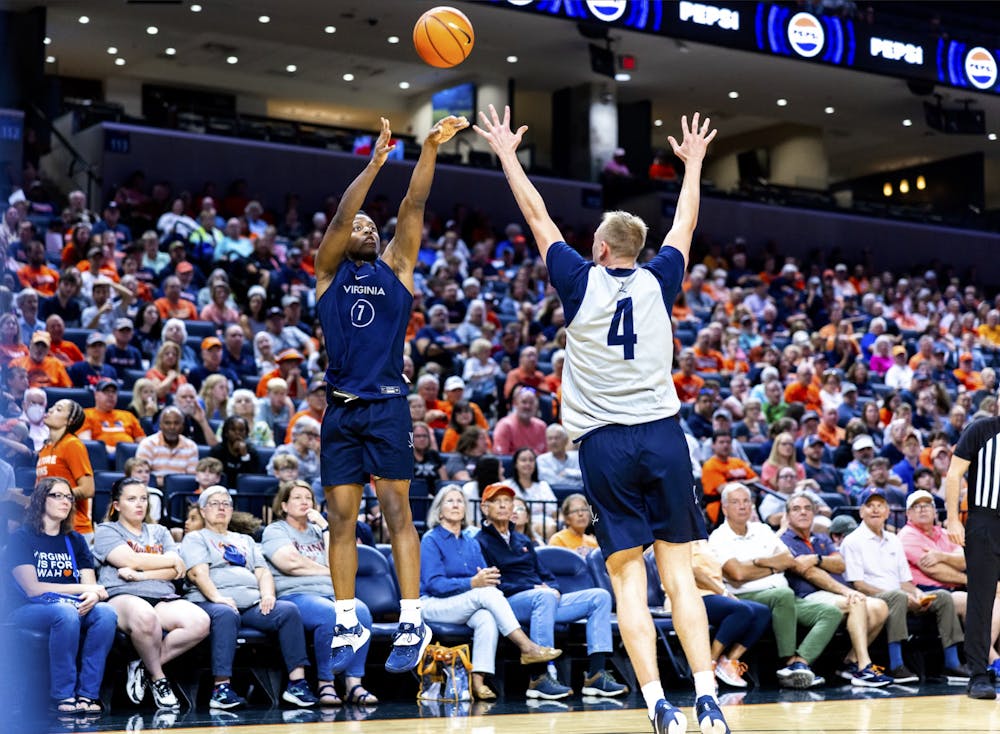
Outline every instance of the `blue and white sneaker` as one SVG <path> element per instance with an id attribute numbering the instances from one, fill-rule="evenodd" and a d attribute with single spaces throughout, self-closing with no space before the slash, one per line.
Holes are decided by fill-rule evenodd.
<path id="1" fill-rule="evenodd" d="M 682 711 L 674 706 L 665 699 L 661 699 L 656 706 L 652 722 L 655 734 L 682 734 L 686 731 L 687 721 L 685 716 Z"/>
<path id="2" fill-rule="evenodd" d="M 344 672 L 359 649 L 367 643 L 371 635 L 370 630 L 359 623 L 349 629 L 339 624 L 335 625 L 331 648 L 331 661 L 333 674 L 338 674 Z"/>
<path id="3" fill-rule="evenodd" d="M 778 678 L 779 686 L 789 688 L 805 689 L 812 686 L 815 679 L 815 675 L 807 664 L 801 661 L 797 661 L 775 672 Z"/>
<path id="4" fill-rule="evenodd" d="M 426 648 L 431 641 L 432 631 L 426 624 L 415 625 L 407 623 L 401 623 L 393 636 L 392 650 L 385 664 L 385 669 L 391 673 L 400 673 L 409 671 L 415 668 L 421 659 Z"/>
<path id="5" fill-rule="evenodd" d="M 220 683 L 214 688 L 210 702 L 210 708 L 215 709 L 230 709 L 245 706 L 247 701 L 239 696 L 232 689 L 229 683 Z"/>
<path id="6" fill-rule="evenodd" d="M 698 698 L 695 705 L 695 709 L 699 724 L 702 734 L 732 734 L 715 699 L 711 696 L 706 695 Z"/>
<path id="7" fill-rule="evenodd" d="M 844 662 L 842 668 L 837 671 L 837 676 L 848 681 L 852 681 L 859 671 L 857 664 L 853 662 Z"/>
<path id="8" fill-rule="evenodd" d="M 530 681 L 525 694 L 527 698 L 537 698 L 549 700 L 556 700 L 568 697 L 574 692 L 571 688 L 560 683 L 550 674 L 546 673 Z"/>
<path id="9" fill-rule="evenodd" d="M 893 679 L 883 673 L 883 668 L 874 664 L 870 664 L 863 669 L 855 671 L 851 679 L 852 686 L 879 688 L 893 683 Z"/>
<path id="10" fill-rule="evenodd" d="M 305 679 L 300 679 L 293 681 L 289 681 L 288 686 L 282 694 L 282 699 L 287 702 L 303 708 L 309 707 L 316 704 L 318 700 Z"/>

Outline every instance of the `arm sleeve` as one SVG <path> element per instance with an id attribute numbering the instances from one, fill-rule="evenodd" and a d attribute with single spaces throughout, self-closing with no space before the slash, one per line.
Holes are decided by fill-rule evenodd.
<path id="1" fill-rule="evenodd" d="M 190 569 L 197 565 L 204 563 L 211 565 L 211 558 L 207 548 L 206 543 L 202 534 L 198 531 L 185 535 L 180 548 L 181 556 L 186 566 Z"/>
<path id="2" fill-rule="evenodd" d="M 107 564 L 107 558 L 111 551 L 120 545 L 125 542 L 121 535 L 112 528 L 110 523 L 102 523 L 95 528 L 93 554 L 101 564 Z"/>
<path id="3" fill-rule="evenodd" d="M 264 528 L 261 547 L 265 557 L 271 558 L 279 550 L 293 541 L 291 539 L 280 523 L 272 523 Z"/>

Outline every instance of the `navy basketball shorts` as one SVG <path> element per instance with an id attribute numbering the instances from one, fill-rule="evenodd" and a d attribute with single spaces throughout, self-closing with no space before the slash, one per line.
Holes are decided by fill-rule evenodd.
<path id="1" fill-rule="evenodd" d="M 595 534 L 606 557 L 618 551 L 651 544 L 655 540 L 680 543 L 706 538 L 703 514 L 696 500 L 689 450 L 678 420 L 672 417 L 636 425 L 611 425 L 598 429 L 583 439 L 579 447 L 579 458 L 586 493 L 593 508 Z"/>
<path id="2" fill-rule="evenodd" d="M 321 433 L 320 473 L 323 487 L 350 484 L 366 484 L 370 475 L 390 480 L 409 480 L 413 478 L 414 464 L 412 437 L 412 422 L 407 401 L 402 396 L 375 401 L 356 400 L 346 404 L 329 402 L 323 418 Z"/>

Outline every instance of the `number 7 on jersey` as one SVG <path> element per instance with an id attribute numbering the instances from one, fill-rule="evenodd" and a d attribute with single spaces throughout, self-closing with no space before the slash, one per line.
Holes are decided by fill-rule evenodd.
<path id="1" fill-rule="evenodd" d="M 634 331 L 633 316 L 633 306 L 631 297 L 627 297 L 617 301 L 616 310 L 611 322 L 606 342 L 610 346 L 622 346 L 624 350 L 624 359 L 631 360 L 635 358 L 635 346 L 638 341 Z"/>

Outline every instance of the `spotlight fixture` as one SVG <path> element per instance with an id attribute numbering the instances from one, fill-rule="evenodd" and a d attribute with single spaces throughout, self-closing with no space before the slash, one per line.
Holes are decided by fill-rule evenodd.
<path id="1" fill-rule="evenodd" d="M 126 60 L 120 57 L 115 59 L 114 64 L 117 66 L 123 66 L 126 64 Z"/>
<path id="2" fill-rule="evenodd" d="M 620 72 L 615 74 L 614 79 L 619 82 L 626 82 L 631 80 L 631 75 L 627 73 Z"/>
<path id="3" fill-rule="evenodd" d="M 829 115 L 834 114 L 835 110 L 835 108 L 831 106 L 827 106 L 824 110 L 825 114 Z"/>
<path id="4" fill-rule="evenodd" d="M 405 90 L 410 88 L 410 83 L 406 81 L 401 81 L 398 85 L 400 89 Z"/>
<path id="5" fill-rule="evenodd" d="M 739 98 L 739 92 L 734 90 L 729 92 L 728 95 L 729 98 L 734 100 Z"/>
<path id="6" fill-rule="evenodd" d="M 788 100 L 784 98 L 779 98 L 776 102 L 777 106 L 782 107 L 786 107 L 788 104 Z"/>
<path id="7" fill-rule="evenodd" d="M 78 22 L 81 24 L 87 24 L 91 21 L 89 17 L 84 15 L 79 17 Z"/>
<path id="8" fill-rule="evenodd" d="M 926 189 L 926 178 L 922 175 L 918 175 L 915 183 L 917 190 L 922 190 Z"/>
<path id="9" fill-rule="evenodd" d="M 237 64 L 239 60 L 237 56 L 234 55 L 232 56 L 227 57 L 226 62 L 231 65 L 233 65 Z"/>
<path id="10" fill-rule="evenodd" d="M 509 63 L 514 64 L 512 63 L 517 63 L 519 59 L 516 55 L 510 55 L 506 57 L 506 61 Z"/>
<path id="11" fill-rule="evenodd" d="M 886 197 L 891 197 L 893 193 L 893 188 L 891 183 L 887 182 L 883 186 L 883 195 Z"/>
<path id="12" fill-rule="evenodd" d="M 173 56 L 177 54 L 176 49 L 172 47 L 169 47 L 165 49 L 164 53 L 168 56 Z"/>
<path id="13" fill-rule="evenodd" d="M 907 119 L 902 120 L 902 125 L 905 127 L 909 127 L 913 125 L 913 123 L 911 119 L 907 118 Z"/>
<path id="14" fill-rule="evenodd" d="M 286 67 L 286 72 L 291 73 L 295 73 L 297 70 L 297 65 L 293 64 L 288 64 Z"/>
<path id="15" fill-rule="evenodd" d="M 262 24 L 266 24 L 270 22 L 271 18 L 266 15 L 262 15 L 258 17 L 258 22 Z"/>
<path id="16" fill-rule="evenodd" d="M 901 194 L 905 194 L 909 193 L 910 188 L 909 183 L 907 179 L 902 179 L 899 184 L 899 190 Z"/>
<path id="17" fill-rule="evenodd" d="M 390 44 L 398 44 L 400 40 L 398 36 L 394 35 L 387 37 L 387 42 Z"/>
<path id="18" fill-rule="evenodd" d="M 110 55 L 115 55 L 119 52 L 118 51 L 117 47 L 111 46 L 110 45 L 107 49 L 107 53 Z"/>
<path id="19" fill-rule="evenodd" d="M 345 73 L 342 77 L 343 81 L 349 82 L 353 81 L 355 77 L 352 73 Z"/>
<path id="20" fill-rule="evenodd" d="M 148 26 L 146 29 L 146 33 L 149 35 L 156 35 L 159 31 L 159 29 L 155 26 Z"/>
<path id="21" fill-rule="evenodd" d="M 202 11 L 202 6 L 198 4 L 193 4 L 190 8 L 191 12 L 196 13 L 198 13 Z"/>
<path id="22" fill-rule="evenodd" d="M 324 29 L 325 34 L 332 34 L 336 32 L 336 27 L 331 25 L 327 25 Z"/>

